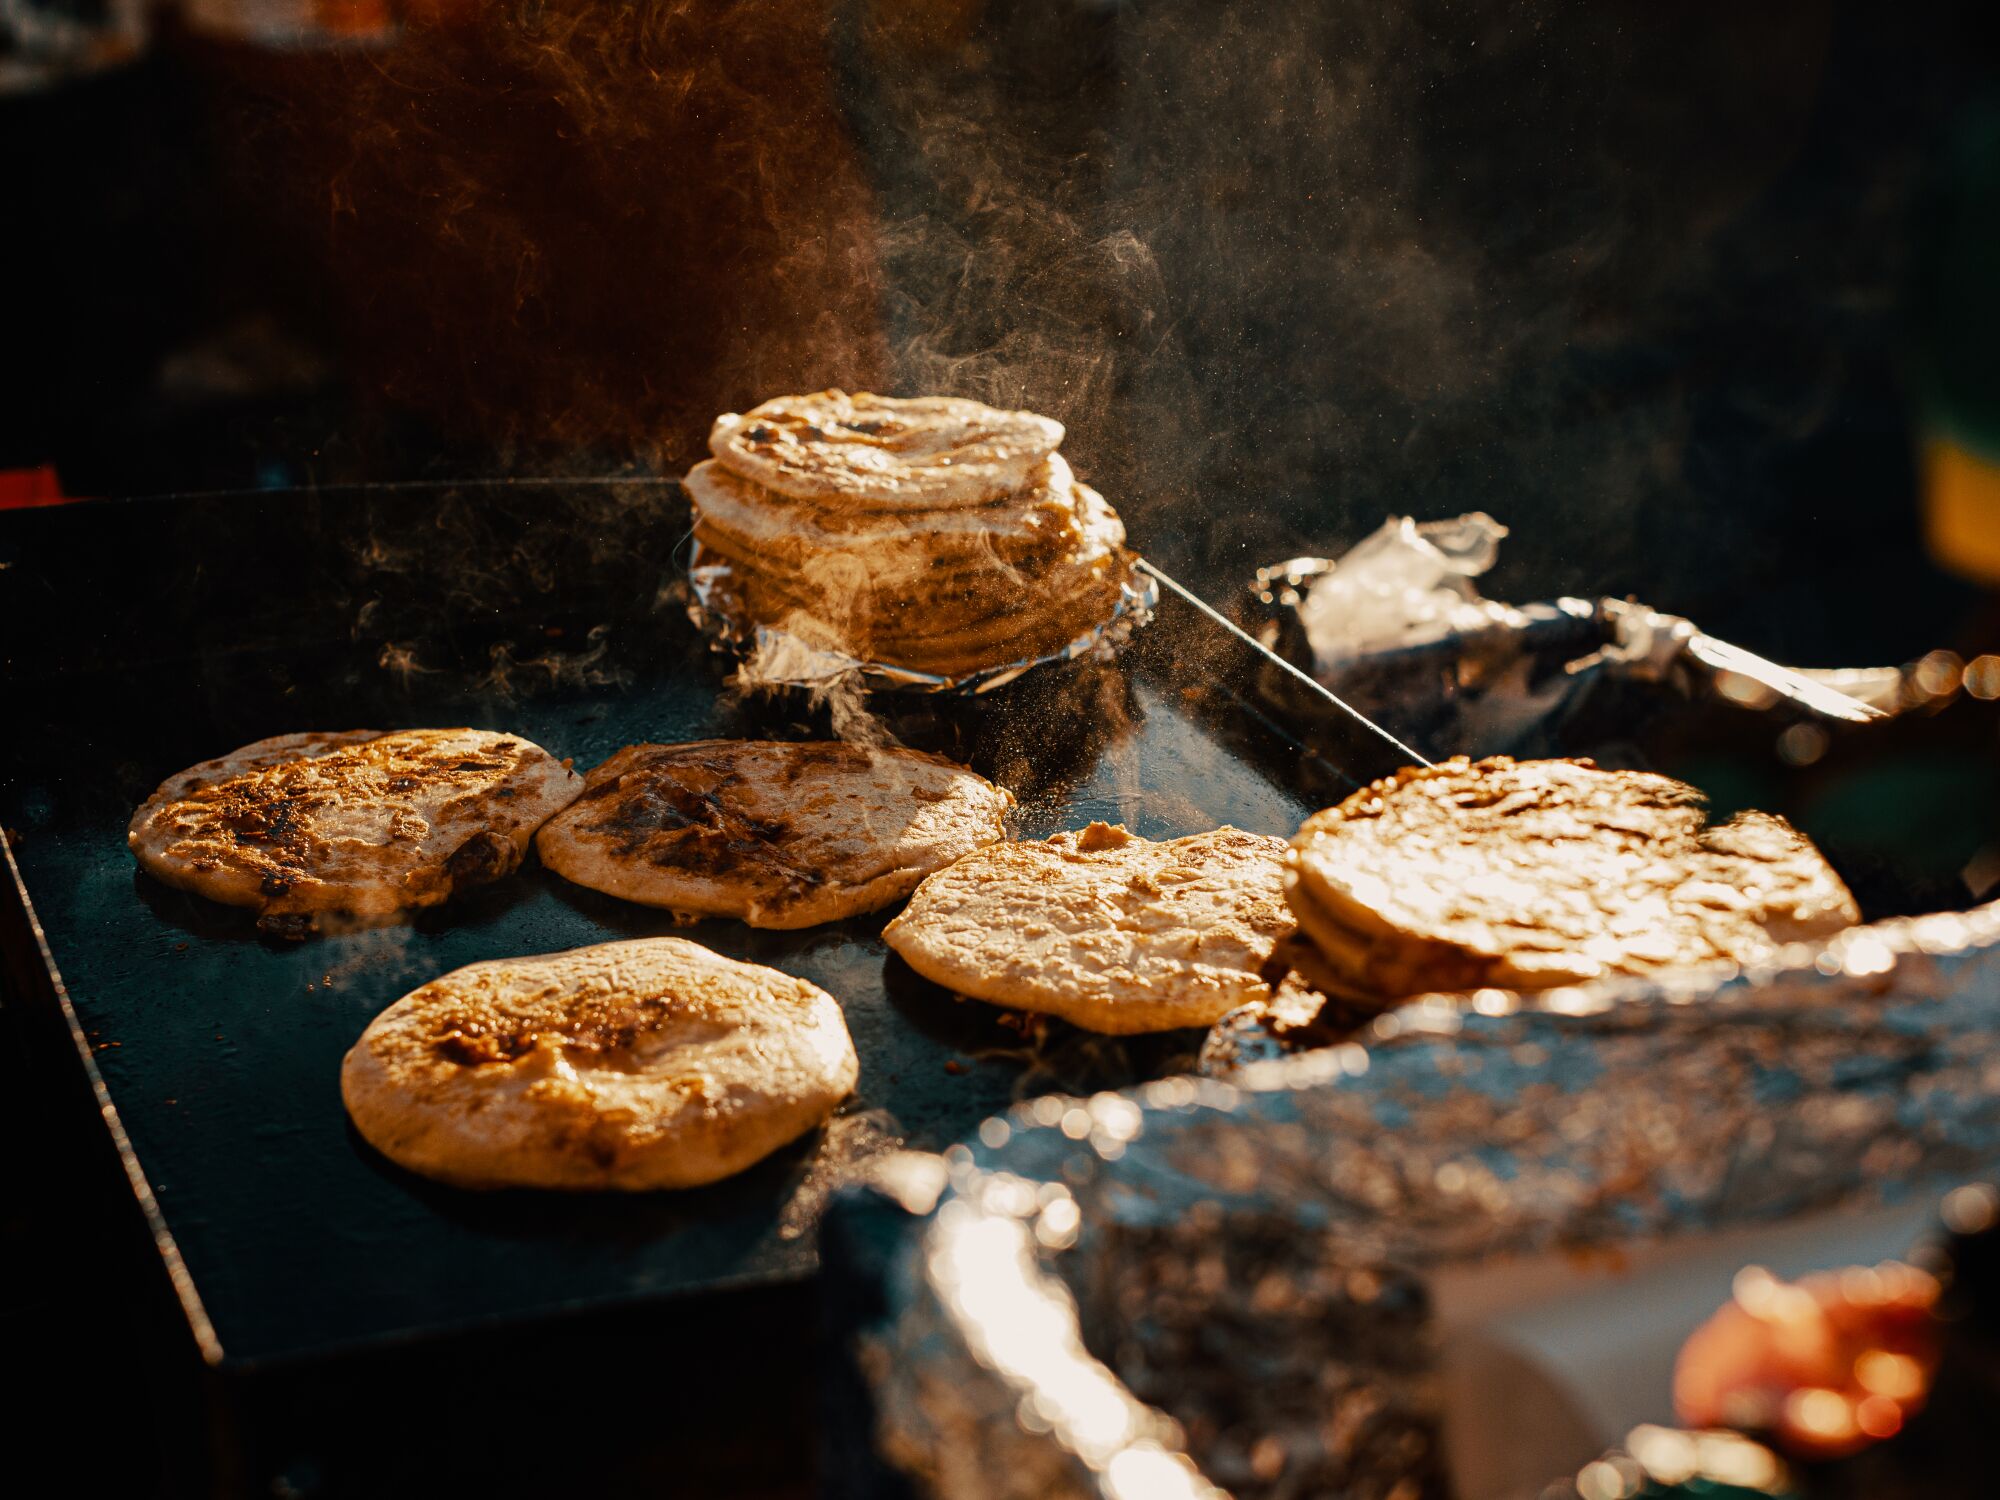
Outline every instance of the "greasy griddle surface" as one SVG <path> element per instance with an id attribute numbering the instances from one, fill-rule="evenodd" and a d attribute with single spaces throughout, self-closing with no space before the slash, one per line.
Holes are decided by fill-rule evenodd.
<path id="1" fill-rule="evenodd" d="M 677 929 L 669 916 L 567 885 L 531 861 L 519 876 L 405 924 L 287 944 L 258 937 L 248 917 L 166 888 L 138 873 L 123 843 L 129 812 L 168 773 L 261 736 L 298 729 L 462 724 L 523 734 L 586 769 L 626 743 L 749 734 L 794 737 L 826 729 L 824 714 L 732 701 L 716 662 L 668 608 L 611 629 L 614 648 L 589 656 L 582 614 L 567 628 L 510 621 L 508 662 L 542 651 L 556 666 L 494 674 L 490 644 L 461 623 L 392 652 L 367 639 L 262 651 L 201 650 L 123 670 L 73 671 L 9 684 L 20 733 L 4 749 L 4 814 L 29 893 L 130 1143 L 227 1361 L 247 1364 L 478 1323 L 807 1275 L 815 1268 L 813 1225 L 828 1188 L 889 1138 L 940 1149 L 1010 1102 L 1025 1081 L 1020 1037 L 989 1007 L 956 1001 L 892 957 L 878 935 L 890 912 L 798 932 L 759 932 L 725 919 Z M 339 1060 L 373 1015 L 420 982 L 472 961 L 671 932 L 808 978 L 841 1000 L 862 1062 L 859 1093 L 833 1127 L 713 1189 L 635 1197 L 478 1195 L 431 1186 L 377 1157 L 347 1126 L 338 1091 Z M 1255 723 L 1244 662 L 1170 607 L 1130 665 L 977 705 L 900 704 L 893 722 L 908 743 L 965 757 L 1017 791 L 1019 831 L 1030 837 L 1104 818 L 1159 839 L 1226 823 L 1283 836 L 1338 786 L 1302 786 L 1329 769 Z M 1186 1038 L 1101 1057 L 1072 1034 L 1039 1085 L 1110 1086 L 1159 1069 Z"/>

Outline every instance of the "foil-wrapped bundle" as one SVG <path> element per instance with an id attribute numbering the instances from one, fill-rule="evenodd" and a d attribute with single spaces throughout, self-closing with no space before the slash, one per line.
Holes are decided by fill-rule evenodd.
<path id="1" fill-rule="evenodd" d="M 1572 753 L 1577 739 L 1600 737 L 1595 721 L 1620 723 L 1688 701 L 1714 702 L 1810 721 L 1843 722 L 1904 706 L 1903 675 L 1895 667 L 1806 672 L 1779 667 L 1701 631 L 1694 623 L 1625 598 L 1564 598 L 1518 606 L 1483 598 L 1473 581 L 1495 563 L 1506 528 L 1481 512 L 1438 523 L 1395 517 L 1339 559 L 1297 558 L 1260 570 L 1251 585 L 1250 612 L 1261 641 L 1403 739 L 1434 752 L 1529 757 Z M 1298 691 L 1274 673 L 1267 690 L 1289 701 Z"/>
<path id="2" fill-rule="evenodd" d="M 1518 1276 L 1576 1307 L 1617 1297 L 1630 1268 L 1730 1257 L 1751 1238 L 1806 1235 L 1900 1254 L 1942 1189 L 2000 1166 L 2000 903 L 1939 911 L 1982 892 L 1974 863 L 1944 899 L 1897 867 L 1848 868 L 1868 922 L 1819 940 L 1783 944 L 1768 962 L 1519 993 L 1499 990 L 1418 998 L 1383 1016 L 1331 1016 L 1296 985 L 1211 1031 L 1201 1072 L 1115 1093 L 1024 1102 L 948 1154 L 930 1181 L 894 1193 L 898 1226 L 878 1279 L 879 1307 L 850 1341 L 871 1396 L 876 1447 L 920 1495 L 1494 1497 L 1537 1493 L 1628 1434 L 1621 1426 L 1552 1458 L 1505 1424 L 1535 1367 L 1488 1360 L 1484 1385 L 1465 1391 L 1466 1288 Z M 1396 520 L 1339 566 L 1305 559 L 1259 575 L 1264 641 L 1390 730 L 1428 750 L 1598 757 L 1643 766 L 1662 744 L 1713 752 L 1715 723 L 1736 724 L 1782 770 L 1846 736 L 1884 733 L 1840 694 L 1921 721 L 1923 672 L 1792 673 L 1628 600 L 1565 600 L 1519 607 L 1482 599 L 1471 581 L 1491 563 L 1503 529 L 1478 515 L 1435 527 Z M 1263 688 L 1310 721 L 1309 694 L 1276 669 Z M 1493 1455 L 1510 1446 L 1546 1468 L 1499 1476 Z M 1632 1467 L 1625 1452 L 1591 1470 L 1583 1494 Z M 1595 1339 L 1601 1364 L 1633 1333 L 1624 1322 Z"/>
<path id="3" fill-rule="evenodd" d="M 1530 999 L 1493 992 L 1427 1000 L 1378 1020 L 1362 1042 L 1242 1066 L 1229 1081 L 1172 1078 L 1120 1093 L 1027 1101 L 948 1154 L 932 1180 L 899 1186 L 905 1218 L 882 1278 L 882 1313 L 856 1336 L 856 1359 L 873 1393 L 878 1449 L 929 1496 L 1412 1496 L 1440 1492 L 1451 1416 L 1441 1399 L 1431 1293 L 1456 1270 L 1553 1256 L 1567 1287 L 1643 1248 L 1824 1214 L 1926 1206 L 1939 1188 L 2000 1166 L 2000 906 L 1857 928 L 1767 970 L 1555 991 Z"/>
<path id="4" fill-rule="evenodd" d="M 1937 651 L 1906 668 L 1800 671 L 1770 663 L 1679 618 L 1630 600 L 1566 598 L 1520 606 L 1483 598 L 1474 581 L 1494 564 L 1507 529 L 1479 513 L 1433 523 L 1395 517 L 1337 561 L 1303 557 L 1260 571 L 1251 589 L 1251 621 L 1268 647 L 1395 734 L 1433 755 L 1586 756 L 1612 768 L 1663 772 L 1703 787 L 1721 817 L 1747 807 L 1784 816 L 1806 831 L 1853 891 L 1864 917 L 1889 918 L 1959 908 L 2000 888 L 2000 842 L 1991 823 L 1997 782 L 1974 749 L 1991 733 L 1983 710 L 1995 691 L 1984 666 Z M 1365 1030 L 1370 1017 L 1294 985 L 1257 1014 L 1229 1017 L 1210 1037 L 1204 1065 L 1225 1073 L 1243 1057 L 1335 1043 Z M 1310 722 L 1314 695 L 1276 668 L 1259 684 L 1262 694 Z"/>

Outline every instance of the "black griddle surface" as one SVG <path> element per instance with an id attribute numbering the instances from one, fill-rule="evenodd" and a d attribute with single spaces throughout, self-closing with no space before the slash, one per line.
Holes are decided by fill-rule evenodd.
<path id="1" fill-rule="evenodd" d="M 677 929 L 670 917 L 571 886 L 538 867 L 407 924 L 285 943 L 259 938 L 247 916 L 165 888 L 138 873 L 123 841 L 130 810 L 170 772 L 265 735 L 295 730 L 465 724 L 523 734 L 585 769 L 631 741 L 826 733 L 833 713 L 795 699 L 743 699 L 667 595 L 684 516 L 659 490 L 448 491 L 89 505 L 0 525 L 12 709 L 0 805 L 23 882 L 141 1180 L 209 1359 L 238 1368 L 496 1322 L 811 1275 L 817 1209 L 855 1162 L 891 1140 L 939 1150 L 1030 1089 L 1111 1087 L 1173 1067 L 1195 1039 L 1186 1035 L 1109 1044 L 1058 1026 L 1037 1060 L 990 1006 L 957 1001 L 891 956 L 879 936 L 889 912 L 796 933 L 759 932 L 726 920 Z M 841 1001 L 862 1062 L 859 1091 L 835 1124 L 729 1182 L 693 1192 L 630 1196 L 474 1194 L 436 1187 L 386 1163 L 349 1129 L 338 1094 L 339 1061 L 371 1017 L 419 983 L 476 960 L 670 932 L 810 978 Z M 1106 819 L 1159 838 L 1224 824 L 1282 835 L 1349 781 L 1389 769 L 1374 746 L 1307 756 L 1250 704 L 1256 660 L 1172 599 L 1118 667 L 1046 671 L 984 700 L 875 699 L 896 738 L 964 758 L 1016 791 L 1023 837 Z M 273 547 L 313 559 L 300 570 L 261 566 Z"/>

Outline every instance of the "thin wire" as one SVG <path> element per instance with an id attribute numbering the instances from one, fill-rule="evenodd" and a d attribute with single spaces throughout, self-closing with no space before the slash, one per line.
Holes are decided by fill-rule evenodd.
<path id="1" fill-rule="evenodd" d="M 1347 703 L 1306 672 L 1265 647 L 1237 625 L 1163 571 L 1142 558 L 1137 565 L 1146 573 L 1238 639 L 1279 666 L 1305 688 L 1390 746 L 1411 764 L 1430 768 L 1433 762 L 1396 738 L 1380 725 Z"/>

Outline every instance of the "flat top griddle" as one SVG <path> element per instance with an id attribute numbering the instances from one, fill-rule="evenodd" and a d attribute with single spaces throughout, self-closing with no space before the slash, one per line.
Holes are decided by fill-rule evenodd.
<path id="1" fill-rule="evenodd" d="M 237 1370 L 497 1322 L 811 1275 L 818 1207 L 854 1164 L 893 1141 L 941 1149 L 1025 1091 L 1116 1086 L 1178 1066 L 1197 1039 L 1184 1035 L 1113 1042 L 1056 1026 L 1036 1050 L 991 1007 L 957 1000 L 904 967 L 879 939 L 889 912 L 795 933 L 758 932 L 728 920 L 677 929 L 670 916 L 571 886 L 538 867 L 405 924 L 287 944 L 259 937 L 249 916 L 168 889 L 139 874 L 123 842 L 129 812 L 169 772 L 262 736 L 291 730 L 467 724 L 521 733 L 586 769 L 626 743 L 734 735 L 803 737 L 850 724 L 858 705 L 735 694 L 673 594 L 686 510 L 671 484 L 559 483 L 319 492 L 96 503 L 0 518 L 0 612 L 12 733 L 0 747 L 0 799 L 15 875 L 3 897 L 38 919 L 50 961 L 43 997 L 65 1001 L 134 1179 L 207 1359 Z M 862 1062 L 859 1092 L 831 1127 L 714 1188 L 634 1197 L 460 1193 L 400 1172 L 348 1127 L 338 1092 L 339 1060 L 372 1016 L 420 982 L 470 961 L 670 932 L 810 978 L 841 1001 Z M 1070 664 L 977 699 L 875 698 L 866 705 L 900 741 L 958 756 L 1016 791 L 1022 836 L 1112 819 L 1154 838 L 1229 824 L 1284 835 L 1312 808 L 1394 762 L 1363 735 L 1307 753 L 1250 695 L 1268 659 L 1166 590 L 1159 617 L 1115 666 Z"/>

